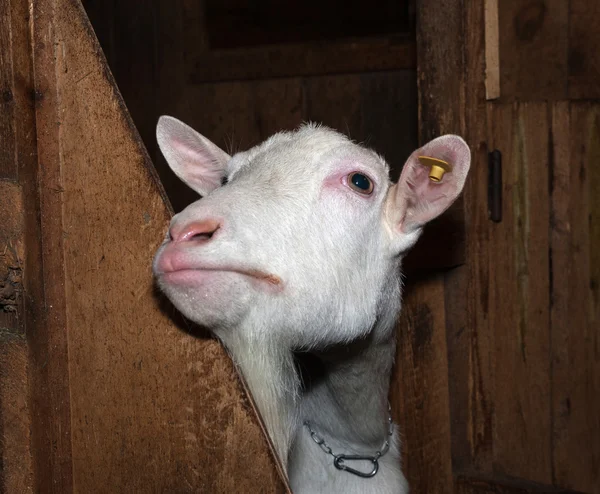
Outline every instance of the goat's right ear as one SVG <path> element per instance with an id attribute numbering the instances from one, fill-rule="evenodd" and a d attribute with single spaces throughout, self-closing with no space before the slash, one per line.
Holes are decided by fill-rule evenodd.
<path id="1" fill-rule="evenodd" d="M 184 123 L 170 116 L 161 116 L 158 122 L 156 132 L 157 141 L 162 152 L 170 167 L 178 177 L 199 194 L 203 197 L 221 185 L 222 179 L 226 176 L 227 166 L 230 156 L 213 143 Z"/>

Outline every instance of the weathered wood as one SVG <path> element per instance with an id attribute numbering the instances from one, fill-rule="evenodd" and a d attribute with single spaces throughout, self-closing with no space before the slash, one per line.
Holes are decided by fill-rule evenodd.
<path id="1" fill-rule="evenodd" d="M 503 101 L 522 100 L 528 101 L 566 98 L 568 85 L 569 14 L 569 2 L 564 0 L 538 0 L 531 2 L 523 2 L 519 0 L 504 0 L 499 3 L 500 61 L 501 90 Z"/>
<path id="2" fill-rule="evenodd" d="M 4 54 L 0 58 L 0 148 L 2 151 L 0 154 L 0 179 L 5 178 L 9 178 L 16 179 L 17 171 L 17 163 L 15 162 L 14 117 L 13 74 L 12 57 L 13 53 L 10 32 L 11 34 L 11 11 L 10 0 L 0 0 L 0 48 L 1 46 Z"/>
<path id="3" fill-rule="evenodd" d="M 149 265 L 170 218 L 166 198 L 107 68 L 81 6 L 73 0 L 38 2 L 34 7 L 33 33 L 36 87 L 41 99 L 37 109 L 38 155 L 42 170 L 41 198 L 46 317 L 31 335 L 33 388 L 34 428 L 37 489 L 47 492 L 94 492 L 100 487 L 105 492 L 247 492 L 258 487 L 265 492 L 285 492 L 264 438 L 230 361 L 218 343 L 203 336 L 195 338 L 179 330 L 157 304 Z"/>
<path id="4" fill-rule="evenodd" d="M 418 141 L 417 95 L 416 75 L 414 70 L 405 70 L 382 73 L 366 73 L 360 76 L 361 109 L 363 124 L 363 139 L 367 144 L 385 157 L 390 166 L 390 174 L 393 180 L 397 181 L 403 166 L 408 157 L 414 150 Z"/>
<path id="5" fill-rule="evenodd" d="M 403 307 L 398 324 L 398 344 L 396 358 L 396 368 L 392 379 L 391 402 L 395 415 L 401 426 L 403 460 L 402 466 L 413 493 L 453 493 L 452 482 L 449 406 L 445 324 L 444 287 L 442 274 L 430 278 L 409 282 L 405 289 Z"/>
<path id="6" fill-rule="evenodd" d="M 305 92 L 303 113 L 305 119 L 326 125 L 345 133 L 354 140 L 359 142 L 364 139 L 363 126 L 363 119 L 361 103 L 361 92 L 360 75 L 330 75 L 326 76 L 308 78 L 304 79 Z"/>
<path id="7" fill-rule="evenodd" d="M 477 477 L 459 476 L 456 481 L 456 494 L 578 494 L 577 492 L 563 489 L 547 485 L 538 484 L 520 479 L 499 479 L 495 477 Z"/>
<path id="8" fill-rule="evenodd" d="M 597 3 L 593 0 L 569 0 L 569 8 L 568 27 L 569 37 L 568 82 L 569 88 L 568 95 L 569 99 L 600 99 L 600 53 L 597 48 L 600 44 L 600 10 Z"/>
<path id="9" fill-rule="evenodd" d="M 598 309 L 598 260 L 597 247 L 600 239 L 594 202 L 600 190 L 600 182 L 596 164 L 600 158 L 600 106 L 596 104 L 562 102 L 553 106 L 552 119 L 553 153 L 551 191 L 551 261 L 550 268 L 552 369 L 553 462 L 555 481 L 560 485 L 593 493 L 600 484 L 600 401 L 597 396 L 600 385 L 600 357 L 598 352 L 600 337 L 600 321 Z"/>
<path id="10" fill-rule="evenodd" d="M 28 375 L 27 346 L 25 340 L 23 315 L 24 311 L 23 274 L 25 255 L 23 224 L 24 209 L 22 189 L 16 182 L 0 180 L 0 492 L 33 492 L 31 455 L 30 450 L 30 429 L 31 425 L 28 398 Z M 12 138 L 13 147 L 15 142 L 13 133 Z"/>
<path id="11" fill-rule="evenodd" d="M 0 295 L 4 300 L 0 309 L 0 492 L 34 492 L 32 452 L 36 449 L 31 437 L 33 408 L 29 400 L 30 370 L 28 349 L 25 336 L 34 333 L 40 316 L 42 305 L 40 296 L 42 292 L 37 198 L 38 188 L 33 102 L 34 98 L 29 40 L 29 4 L 22 0 L 3 2 L 2 13 L 0 68 L 4 94 L 0 128 L 1 156 L 0 175 L 11 177 L 9 181 L 0 180 Z M 44 413 L 43 405 L 37 413 Z"/>
<path id="12" fill-rule="evenodd" d="M 33 474 L 30 445 L 30 408 L 28 400 L 28 356 L 27 347 L 24 335 L 17 335 L 0 326 L 0 480 L 0 493 L 33 493 Z"/>
<path id="13" fill-rule="evenodd" d="M 485 60 L 484 3 L 478 0 L 470 0 L 463 3 L 465 98 L 464 114 L 465 122 L 464 135 L 472 150 L 472 163 L 463 195 L 465 206 L 465 224 L 467 228 L 466 264 L 446 274 L 445 286 L 448 355 L 450 380 L 453 465 L 456 472 L 467 469 L 487 471 L 492 467 L 492 371 L 490 357 L 494 338 L 489 329 L 487 299 L 489 280 L 488 270 L 489 256 L 487 248 L 489 239 L 487 204 L 487 162 L 488 158 L 486 114 L 485 73 Z"/>
<path id="14" fill-rule="evenodd" d="M 498 0 L 485 0 L 485 52 L 486 74 L 485 78 L 486 90 L 486 99 L 490 100 L 499 98 L 500 94 L 499 37 Z"/>
<path id="15" fill-rule="evenodd" d="M 290 77 L 392 70 L 411 69 L 415 67 L 414 45 L 408 37 L 393 38 L 383 37 L 381 38 L 367 38 L 358 42 L 351 40 L 254 47 L 208 52 L 201 52 L 196 55 L 194 66 L 190 74 L 191 81 L 195 83 L 259 79 L 279 77 Z"/>
<path id="16" fill-rule="evenodd" d="M 410 14 L 411 0 L 378 0 L 374 3 L 367 4 L 362 0 L 287 0 L 284 8 L 280 8 L 279 0 L 255 0 L 251 3 L 241 0 L 203 0 L 196 3 L 203 4 L 205 12 L 207 36 L 210 41 L 210 46 L 217 49 L 234 49 L 247 46 L 282 45 L 292 43 L 316 41 L 326 42 L 331 40 L 350 39 L 360 42 L 366 38 L 375 36 L 409 34 L 411 21 Z"/>
<path id="17" fill-rule="evenodd" d="M 493 444 L 496 469 L 509 475 L 552 485 L 550 390 L 550 382 L 548 236 L 549 215 L 548 200 L 548 122 L 546 104 L 531 104 L 495 106 L 493 111 L 492 146 L 502 150 L 504 167 L 503 173 L 505 205 L 502 222 L 494 225 L 490 241 L 489 319 L 491 331 L 494 335 L 494 431 Z M 534 443 L 536 454 L 531 454 Z"/>

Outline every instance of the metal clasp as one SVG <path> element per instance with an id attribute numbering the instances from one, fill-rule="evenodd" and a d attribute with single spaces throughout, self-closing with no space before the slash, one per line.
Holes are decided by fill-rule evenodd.
<path id="1" fill-rule="evenodd" d="M 370 478 L 376 475 L 379 468 L 378 457 L 376 456 L 349 455 L 339 454 L 334 457 L 334 465 L 337 469 L 348 472 L 363 478 Z M 353 461 L 364 460 L 372 462 L 373 466 L 372 471 L 366 473 L 347 466 L 344 463 L 345 460 Z"/>

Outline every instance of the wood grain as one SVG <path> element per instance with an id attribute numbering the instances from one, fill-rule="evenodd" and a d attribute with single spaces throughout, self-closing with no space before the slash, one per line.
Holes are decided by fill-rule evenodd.
<path id="1" fill-rule="evenodd" d="M 392 380 L 391 401 L 395 416 L 400 425 L 403 458 L 402 465 L 412 493 L 453 493 L 452 482 L 449 407 L 445 325 L 444 288 L 442 275 L 436 275 L 429 278 L 411 282 L 405 288 L 403 307 L 398 324 L 398 344 L 396 358 L 396 368 Z"/>
<path id="2" fill-rule="evenodd" d="M 566 98 L 568 89 L 569 11 L 569 1 L 561 0 L 537 0 L 526 2 L 518 0 L 504 0 L 499 3 L 500 63 L 501 93 L 504 101 L 522 100 L 527 101 Z"/>
<path id="3" fill-rule="evenodd" d="M 520 479 L 474 476 L 472 477 L 460 475 L 456 481 L 456 494 L 578 494 L 577 492 L 547 485 L 540 484 Z"/>
<path id="4" fill-rule="evenodd" d="M 494 226 L 494 232 L 490 239 L 490 281 L 489 304 L 491 330 L 494 335 L 494 435 L 493 442 L 495 466 L 500 471 L 512 476 L 548 484 L 552 484 L 550 390 L 550 379 L 548 237 L 549 214 L 548 201 L 548 130 L 547 107 L 543 102 L 493 107 L 492 145 L 503 151 L 505 205 L 502 222 Z M 537 455 L 531 455 L 531 444 L 536 444 Z"/>
<path id="5" fill-rule="evenodd" d="M 551 229 L 551 306 L 553 454 L 555 481 L 560 485 L 593 493 L 600 484 L 600 404 L 597 391 L 600 387 L 600 321 L 598 309 L 598 256 L 596 252 L 600 234 L 597 225 L 594 201 L 600 189 L 595 163 L 600 159 L 600 106 L 596 104 L 561 102 L 553 106 L 552 119 L 553 151 L 554 155 L 551 197 L 552 216 Z"/>
<path id="6" fill-rule="evenodd" d="M 569 0 L 569 16 L 568 33 L 569 37 L 568 56 L 568 82 L 569 86 L 568 97 L 572 99 L 600 99 L 600 54 L 596 47 L 600 44 L 600 6 L 594 0 Z"/>
<path id="7" fill-rule="evenodd" d="M 352 40 L 337 40 L 319 43 L 303 43 L 242 48 L 233 50 L 222 50 L 210 52 L 198 52 L 195 57 L 194 67 L 189 74 L 190 80 L 194 83 L 246 80 L 281 77 L 313 76 L 318 75 L 352 73 L 367 71 L 383 71 L 415 68 L 414 44 L 409 37 L 382 37 L 380 38 L 367 38 L 359 42 Z"/>
<path id="8" fill-rule="evenodd" d="M 41 198 L 44 257 L 45 301 L 49 309 L 46 329 L 31 336 L 34 366 L 45 357 L 45 382 L 41 368 L 35 370 L 34 405 L 43 399 L 51 405 L 35 416 L 37 487 L 48 492 L 103 492 L 246 492 L 259 486 L 264 492 L 285 492 L 266 442 L 230 361 L 217 341 L 183 333 L 160 307 L 155 298 L 150 263 L 170 217 L 166 197 L 111 78 L 80 5 L 73 0 L 60 0 L 36 3 L 34 25 L 36 85 L 44 100 L 37 109 L 38 155 L 43 167 Z M 49 31 L 54 36 L 48 43 L 44 37 Z M 201 468 L 217 464 L 219 468 Z"/>
<path id="9" fill-rule="evenodd" d="M 493 375 L 492 358 L 493 336 L 489 324 L 489 308 L 487 302 L 489 290 L 489 231 L 487 207 L 487 168 L 488 152 L 487 113 L 485 87 L 485 60 L 484 3 L 475 0 L 464 3 L 464 40 L 465 103 L 464 110 L 465 125 L 464 136 L 472 149 L 472 163 L 463 195 L 464 199 L 466 234 L 466 264 L 448 272 L 445 277 L 448 358 L 449 362 L 453 459 L 454 471 L 490 471 L 492 463 Z"/>
<path id="10" fill-rule="evenodd" d="M 500 66 L 499 43 L 498 0 L 485 0 L 485 54 L 486 74 L 485 78 L 486 90 L 486 99 L 490 100 L 500 98 Z"/>

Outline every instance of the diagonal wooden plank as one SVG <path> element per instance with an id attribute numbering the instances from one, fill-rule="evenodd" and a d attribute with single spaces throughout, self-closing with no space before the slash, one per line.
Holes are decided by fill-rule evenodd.
<path id="1" fill-rule="evenodd" d="M 33 403 L 50 402 L 34 419 L 36 483 L 43 492 L 249 492 L 255 489 L 270 493 L 286 492 L 267 442 L 230 360 L 217 342 L 203 334 L 192 335 L 182 332 L 155 299 L 150 263 L 170 218 L 170 208 L 145 150 L 120 97 L 80 3 L 75 0 L 51 0 L 34 3 L 33 34 L 36 87 L 41 99 L 37 110 L 38 154 L 42 171 L 41 196 L 46 317 L 30 338 L 34 364 Z"/>

